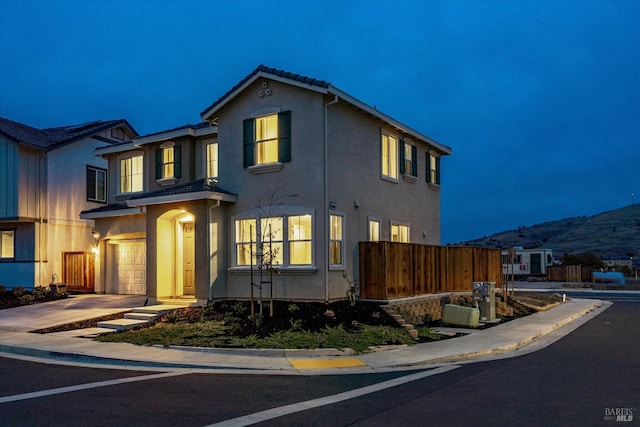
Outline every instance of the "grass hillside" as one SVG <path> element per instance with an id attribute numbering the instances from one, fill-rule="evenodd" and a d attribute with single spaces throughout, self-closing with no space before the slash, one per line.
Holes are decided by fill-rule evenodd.
<path id="1" fill-rule="evenodd" d="M 601 257 L 609 257 L 626 256 L 632 252 L 635 256 L 640 256 L 640 204 L 635 204 L 626 207 L 592 216 L 575 217 L 552 221 L 498 233 L 479 239 L 459 243 L 463 245 L 504 248 L 519 246 L 526 248 L 548 248 L 554 250 L 554 256 L 561 256 L 565 253 L 592 253 Z"/>

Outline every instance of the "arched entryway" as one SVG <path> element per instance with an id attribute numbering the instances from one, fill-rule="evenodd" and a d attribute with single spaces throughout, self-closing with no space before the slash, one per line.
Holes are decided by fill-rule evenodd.
<path id="1" fill-rule="evenodd" d="M 195 292 L 195 223 L 193 214 L 184 210 L 173 209 L 166 212 L 157 218 L 157 297 L 168 297 L 193 296 Z"/>

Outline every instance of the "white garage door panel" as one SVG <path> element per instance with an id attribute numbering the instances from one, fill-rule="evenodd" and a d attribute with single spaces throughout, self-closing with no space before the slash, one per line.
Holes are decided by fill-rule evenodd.
<path id="1" fill-rule="evenodd" d="M 144 295 L 146 292 L 146 246 L 145 242 L 123 242 L 116 245 L 115 252 L 115 267 L 116 273 L 115 277 L 116 281 L 115 286 L 117 294 L 137 294 Z"/>

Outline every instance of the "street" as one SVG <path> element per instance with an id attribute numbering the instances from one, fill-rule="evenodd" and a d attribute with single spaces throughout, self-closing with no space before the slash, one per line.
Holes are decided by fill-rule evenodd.
<path id="1" fill-rule="evenodd" d="M 316 376 L 230 375 L 184 371 L 167 372 L 93 368 L 46 364 L 0 357 L 0 426 L 39 425 L 43 426 L 174 425 L 205 426 L 226 421 L 231 425 L 248 425 L 245 416 L 253 415 L 257 425 L 388 426 L 443 425 L 616 425 L 616 412 L 624 413 L 629 425 L 640 424 L 640 335 L 638 326 L 640 311 L 638 294 L 615 293 L 615 298 L 589 291 L 588 297 L 616 300 L 612 306 L 565 337 L 541 350 L 518 357 L 419 370 L 373 374 Z"/>

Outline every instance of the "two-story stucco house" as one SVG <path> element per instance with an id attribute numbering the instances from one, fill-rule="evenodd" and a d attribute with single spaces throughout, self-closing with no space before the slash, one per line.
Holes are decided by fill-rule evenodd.
<path id="1" fill-rule="evenodd" d="M 54 273 L 58 281 L 65 280 L 71 284 L 93 285 L 93 272 L 90 265 L 84 265 L 84 260 L 93 261 L 92 248 L 95 244 L 92 232 L 94 221 L 78 219 L 78 212 L 106 204 L 107 191 L 106 180 L 106 161 L 95 156 L 94 152 L 96 148 L 134 138 L 138 135 L 126 120 L 96 121 L 79 125 L 42 129 L 38 129 L 0 117 L 0 284 L 7 286 L 22 286 L 26 288 L 51 283 Z"/>
<path id="2" fill-rule="evenodd" d="M 276 270 L 263 295 L 273 294 L 273 298 L 324 301 L 345 298 L 350 287 L 358 284 L 358 241 L 385 240 L 428 244 L 440 244 L 440 159 L 452 150 L 356 99 L 326 82 L 266 67 L 261 65 L 201 113 L 204 123 L 145 136 L 126 143 L 97 149 L 96 153 L 109 161 L 109 198 L 107 206 L 82 212 L 81 218 L 94 220 L 101 242 L 96 271 L 96 290 L 109 293 L 141 293 L 153 298 L 189 296 L 199 299 L 244 299 L 249 297 L 253 283 L 260 285 L 257 264 L 269 264 Z"/>

